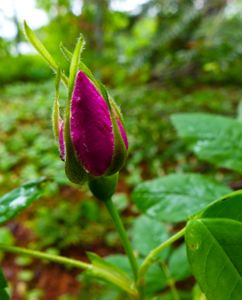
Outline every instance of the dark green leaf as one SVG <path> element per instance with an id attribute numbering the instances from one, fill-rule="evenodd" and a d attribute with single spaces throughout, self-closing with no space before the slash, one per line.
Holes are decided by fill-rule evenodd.
<path id="1" fill-rule="evenodd" d="M 242 173 L 242 124 L 237 120 L 230 118 L 221 116 L 202 113 L 185 113 L 181 114 L 176 114 L 172 116 L 171 120 L 177 131 L 179 136 L 183 138 L 188 142 L 192 149 L 200 159 L 213 163 L 218 166 L 223 167 L 237 171 Z"/>
<path id="2" fill-rule="evenodd" d="M 194 274 L 208 300 L 212 300 L 216 299 L 223 300 L 241 300 L 242 290 L 242 238 L 242 223 L 229 219 L 198 219 L 190 222 L 187 228 L 185 237 L 186 237 L 187 248 L 189 260 Z"/>
<path id="3" fill-rule="evenodd" d="M 0 268 L 0 289 L 3 289 L 7 287 L 7 282 L 3 273 Z"/>
<path id="4" fill-rule="evenodd" d="M 132 243 L 135 250 L 137 250 L 140 255 L 145 256 L 154 248 L 156 247 L 169 238 L 168 232 L 164 224 L 160 223 L 159 221 L 153 220 L 149 218 L 146 216 L 141 216 L 135 220 L 133 225 L 132 234 Z M 168 248 L 167 247 L 166 251 L 162 251 L 158 257 L 163 259 L 167 256 L 168 252 Z"/>
<path id="5" fill-rule="evenodd" d="M 185 244 L 182 244 L 182 245 L 175 249 L 171 255 L 169 259 L 168 269 L 169 269 L 172 278 L 173 278 L 177 281 L 183 280 L 190 276 L 191 276 L 191 269 L 189 264 L 188 261 Z"/>
<path id="6" fill-rule="evenodd" d="M 4 289 L 2 290 L 0 290 L 0 299 L 3 300 L 10 300 L 9 296 L 6 290 Z"/>
<path id="7" fill-rule="evenodd" d="M 3 300 L 8 300 L 10 299 L 8 293 L 6 291 L 7 285 L 8 285 L 4 275 L 2 271 L 1 270 L 0 268 L 0 299 Z"/>
<path id="8" fill-rule="evenodd" d="M 34 201 L 38 199 L 41 195 L 41 183 L 46 179 L 42 178 L 38 179 L 25 184 L 18 188 L 17 188 L 10 192 L 0 197 L 0 223 L 3 223 L 11 219 L 17 214 L 19 213 L 27 207 Z"/>
<path id="9" fill-rule="evenodd" d="M 227 187 L 213 180 L 201 175 L 193 174 L 173 174 L 175 175 L 170 175 L 157 179 L 145 182 L 138 185 L 132 195 L 135 202 L 139 210 L 144 213 L 157 220 L 167 222 L 177 222 L 184 221 L 204 208 L 211 202 L 225 194 L 228 194 L 231 190 Z"/>

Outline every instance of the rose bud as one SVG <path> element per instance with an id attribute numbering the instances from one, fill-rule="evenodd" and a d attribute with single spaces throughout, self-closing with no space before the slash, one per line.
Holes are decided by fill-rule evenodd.
<path id="1" fill-rule="evenodd" d="M 77 73 L 70 103 L 70 110 L 64 125 L 64 131 L 62 119 L 58 121 L 58 137 L 61 158 L 65 160 L 66 166 L 66 173 L 69 179 L 76 183 L 80 183 L 84 177 L 95 178 L 102 176 L 109 176 L 114 174 L 120 170 L 126 160 L 128 147 L 128 142 L 124 127 L 122 116 L 115 102 L 109 98 L 107 102 L 98 88 L 82 70 Z"/>

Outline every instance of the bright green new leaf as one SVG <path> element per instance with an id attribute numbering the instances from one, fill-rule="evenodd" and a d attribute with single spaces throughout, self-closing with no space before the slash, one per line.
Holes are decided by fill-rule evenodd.
<path id="1" fill-rule="evenodd" d="M 152 180 L 139 184 L 133 192 L 132 196 L 139 210 L 151 217 L 159 221 L 170 222 L 180 222 L 186 220 L 193 215 L 197 213 L 208 205 L 213 201 L 230 192 L 232 190 L 220 183 L 201 175 L 195 174 L 173 174 L 158 179 Z"/>

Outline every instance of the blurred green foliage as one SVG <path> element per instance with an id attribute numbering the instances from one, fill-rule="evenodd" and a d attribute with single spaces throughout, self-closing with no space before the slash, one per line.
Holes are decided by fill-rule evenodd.
<path id="1" fill-rule="evenodd" d="M 75 4 L 73 0 L 43 1 L 36 0 L 37 6 L 48 14 L 49 23 L 38 30 L 38 35 L 50 51 L 62 63 L 63 69 L 67 65 L 58 51 L 58 46 L 60 42 L 72 49 L 80 32 L 82 33 L 87 41 L 87 50 L 83 56 L 87 64 L 95 71 L 97 76 L 113 85 L 125 84 L 128 78 L 137 83 L 154 81 L 163 82 L 176 82 L 180 84 L 189 85 L 197 82 L 204 83 L 224 83 L 241 84 L 240 70 L 242 62 L 242 42 L 240 29 L 242 24 L 241 13 L 241 0 L 230 2 L 222 0 L 203 1 L 187 0 L 148 0 L 134 11 L 130 12 L 111 10 L 112 5 L 115 1 L 109 0 L 101 1 L 97 0 L 83 1 L 82 8 L 74 9 Z M 36 61 L 34 57 L 16 55 L 21 52 L 19 46 L 24 40 L 21 30 L 22 20 L 15 20 L 18 32 L 14 41 L 6 41 L 0 37 L 1 50 L 0 55 L 3 65 L 13 66 L 9 69 L 1 67 L 0 78 L 1 82 L 5 83 L 17 80 L 41 80 L 50 78 L 50 73 Z M 28 64 L 32 58 L 32 63 Z"/>

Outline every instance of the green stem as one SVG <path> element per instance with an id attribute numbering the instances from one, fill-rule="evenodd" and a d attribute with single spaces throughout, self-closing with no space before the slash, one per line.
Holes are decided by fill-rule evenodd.
<path id="1" fill-rule="evenodd" d="M 93 268 L 94 267 L 90 264 L 61 256 L 54 255 L 34 250 L 27 249 L 19 247 L 11 246 L 0 244 L 0 249 L 5 251 L 6 252 L 14 253 L 16 254 L 25 255 L 41 259 L 43 259 L 61 264 L 62 264 L 78 268 L 85 270 L 89 270 Z"/>
<path id="2" fill-rule="evenodd" d="M 180 298 L 177 290 L 176 287 L 174 280 L 171 276 L 170 272 L 166 264 L 164 263 L 161 264 L 161 265 L 167 279 L 168 283 L 169 286 L 173 296 L 174 300 L 180 300 Z"/>
<path id="3" fill-rule="evenodd" d="M 185 233 L 185 229 L 187 229 L 185 227 L 182 229 L 174 235 L 157 247 L 150 252 L 143 262 L 139 270 L 138 277 L 137 286 L 139 286 L 143 284 L 143 282 L 144 276 L 151 264 L 155 262 L 159 253 L 169 246 L 177 240 L 181 238 Z"/>
<path id="4" fill-rule="evenodd" d="M 0 250 L 21 255 L 26 255 L 32 257 L 46 260 L 73 267 L 79 268 L 84 270 L 88 270 L 94 276 L 105 280 L 112 283 L 122 289 L 126 291 L 132 299 L 138 299 L 138 293 L 132 282 L 125 277 L 120 276 L 119 274 L 115 274 L 111 273 L 109 269 L 105 269 L 103 266 L 98 266 L 68 258 L 66 257 L 49 254 L 38 251 L 23 248 L 19 247 L 11 246 L 0 244 Z"/>
<path id="5" fill-rule="evenodd" d="M 111 198 L 104 202 L 111 216 L 117 230 L 120 236 L 123 246 L 128 257 L 132 268 L 135 280 L 137 280 L 138 272 L 138 264 L 136 259 L 134 255 L 134 253 L 129 240 L 127 234 L 117 210 L 114 205 Z"/>

